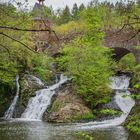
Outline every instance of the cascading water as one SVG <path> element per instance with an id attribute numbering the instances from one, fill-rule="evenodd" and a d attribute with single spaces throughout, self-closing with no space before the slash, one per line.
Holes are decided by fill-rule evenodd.
<path id="1" fill-rule="evenodd" d="M 73 126 L 69 127 L 69 129 L 76 129 L 81 130 L 97 128 L 103 128 L 115 126 L 121 125 L 126 119 L 130 112 L 132 108 L 135 104 L 135 101 L 131 98 L 130 93 L 128 90 L 130 78 L 124 75 L 125 76 L 118 76 L 114 77 L 111 79 L 112 81 L 110 85 L 110 87 L 116 91 L 115 100 L 115 101 L 119 107 L 122 111 L 122 115 L 119 117 L 115 117 L 117 118 L 102 121 L 98 122 L 81 123 L 79 123 Z"/>
<path id="2" fill-rule="evenodd" d="M 63 84 L 69 80 L 69 79 L 62 74 L 61 74 L 59 82 L 53 85 L 46 89 L 41 89 L 43 90 L 36 91 L 36 96 L 32 98 L 29 100 L 27 108 L 25 110 L 21 116 L 21 118 L 31 119 L 40 120 L 42 119 L 43 114 L 48 107 L 51 103 L 51 100 L 54 94 L 56 93 L 55 90 L 61 86 Z"/>
<path id="3" fill-rule="evenodd" d="M 4 117 L 5 119 L 9 119 L 12 118 L 16 104 L 18 100 L 19 96 L 19 87 L 20 89 L 19 80 L 19 75 L 17 75 L 16 78 L 16 86 L 17 90 L 16 91 L 16 95 L 13 100 L 9 108 L 5 113 Z"/>
<path id="4" fill-rule="evenodd" d="M 135 104 L 135 101 L 131 98 L 130 93 L 128 90 L 130 78 L 124 75 L 125 76 L 118 76 L 111 78 L 111 82 L 109 86 L 113 89 L 114 89 L 116 93 L 115 97 L 115 101 L 118 106 L 122 111 L 122 112 L 121 116 L 117 117 L 116 118 L 102 121 L 97 121 L 86 123 L 79 123 L 63 126 L 63 129 L 72 130 L 82 130 L 98 128 L 104 128 L 121 125 L 126 119 L 130 112 L 132 108 Z M 41 120 L 43 115 L 43 114 L 50 104 L 51 102 L 52 96 L 56 93 L 55 90 L 64 83 L 69 80 L 69 79 L 61 75 L 59 82 L 51 86 L 47 89 L 43 89 L 36 92 L 36 96 L 30 99 L 28 105 L 26 109 L 22 115 L 21 118 L 37 120 Z"/>

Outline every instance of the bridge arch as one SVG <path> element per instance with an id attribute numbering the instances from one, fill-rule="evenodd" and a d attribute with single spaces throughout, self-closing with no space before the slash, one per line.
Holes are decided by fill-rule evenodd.
<path id="1" fill-rule="evenodd" d="M 121 58 L 130 53 L 134 53 L 129 50 L 125 48 L 119 47 L 113 47 L 115 48 L 111 48 L 113 49 L 113 54 L 114 52 L 113 58 L 115 61 L 119 61 Z"/>

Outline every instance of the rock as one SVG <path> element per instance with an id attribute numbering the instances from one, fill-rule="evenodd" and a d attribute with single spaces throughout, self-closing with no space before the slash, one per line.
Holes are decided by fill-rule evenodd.
<path id="1" fill-rule="evenodd" d="M 111 102 L 108 103 L 103 106 L 103 109 L 114 109 L 120 111 L 121 111 L 121 110 L 117 104 L 114 98 L 114 96 L 111 101 Z"/>
<path id="2" fill-rule="evenodd" d="M 32 75 L 26 74 L 20 79 L 20 97 L 15 108 L 14 114 L 13 115 L 15 118 L 19 118 L 24 111 L 27 106 L 28 102 L 31 97 L 35 96 L 35 91 L 36 91 L 44 87 L 44 83 L 38 78 Z"/>
<path id="3" fill-rule="evenodd" d="M 67 103 L 66 105 L 58 110 L 58 112 L 55 112 L 51 113 L 48 120 L 52 122 L 67 122 L 76 121 L 80 115 L 82 116 L 84 114 L 89 114 L 90 112 L 90 110 L 88 108 L 81 104 L 77 103 Z"/>
<path id="4" fill-rule="evenodd" d="M 19 101 L 16 106 L 13 114 L 13 118 L 20 118 L 22 113 L 23 113 L 26 108 L 26 106 L 25 106 Z"/>
<path id="5" fill-rule="evenodd" d="M 23 76 L 20 81 L 20 92 L 21 90 L 20 94 L 21 92 L 20 97 L 20 101 L 26 105 L 29 100 L 29 98 L 35 96 L 35 91 L 36 91 L 44 87 L 44 83 L 38 78 L 32 75 L 29 75 L 27 74 Z"/>
<path id="6" fill-rule="evenodd" d="M 58 92 L 58 95 L 55 100 L 52 104 L 49 110 L 44 113 L 43 119 L 44 121 L 55 122 L 60 122 L 58 123 L 67 122 L 80 122 L 84 120 L 92 119 L 93 121 L 94 117 L 94 116 L 91 111 L 85 104 L 83 100 L 76 94 L 73 93 L 71 89 L 71 88 L 66 87 L 68 88 L 64 88 Z"/>
<path id="7" fill-rule="evenodd" d="M 28 80 L 28 84 L 31 86 L 38 87 L 39 88 L 44 86 L 44 83 L 38 78 L 32 75 L 28 75 L 26 76 Z"/>

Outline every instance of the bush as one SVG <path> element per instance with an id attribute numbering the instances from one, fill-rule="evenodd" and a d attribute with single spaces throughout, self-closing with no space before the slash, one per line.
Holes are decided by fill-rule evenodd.
<path id="1" fill-rule="evenodd" d="M 134 72 L 134 67 L 135 69 L 136 63 L 135 56 L 131 53 L 126 55 L 119 61 L 119 62 L 117 66 L 117 71 L 131 72 Z"/>
<path id="2" fill-rule="evenodd" d="M 113 74 L 111 70 L 111 65 L 112 67 L 113 63 L 111 59 L 111 51 L 108 49 L 101 46 L 95 47 L 93 47 L 88 44 L 84 44 L 81 40 L 77 39 L 70 44 L 66 45 L 62 51 L 63 56 L 57 59 L 58 62 L 61 69 L 65 70 L 67 75 L 71 76 L 72 77 L 72 81 L 74 84 L 74 88 L 92 108 L 98 105 L 98 104 L 102 104 L 107 102 L 110 100 L 110 96 L 111 90 L 108 86 L 109 81 L 109 77 Z"/>
<path id="3" fill-rule="evenodd" d="M 122 114 L 121 113 L 121 112 L 116 110 L 110 109 L 104 109 L 100 111 L 101 114 L 106 116 L 107 114 L 107 116 L 109 115 L 113 116 Z"/>
<path id="4" fill-rule="evenodd" d="M 49 57 L 45 54 L 37 54 L 32 61 L 33 61 L 32 64 L 33 62 L 33 67 L 32 71 L 37 75 L 43 80 L 49 81 L 52 76 L 52 74 L 53 74 L 51 69 L 52 69 L 50 65 L 51 65 L 52 62 L 53 64 L 53 59 Z"/>
<path id="5" fill-rule="evenodd" d="M 136 134 L 140 135 L 140 119 L 136 119 L 138 120 L 134 120 L 130 122 L 127 126 L 127 129 L 130 131 L 135 133 Z"/>

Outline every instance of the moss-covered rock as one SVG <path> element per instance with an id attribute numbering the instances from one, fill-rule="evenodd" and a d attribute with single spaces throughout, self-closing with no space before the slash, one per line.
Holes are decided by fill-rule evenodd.
<path id="1" fill-rule="evenodd" d="M 36 91 L 44 87 L 44 85 L 41 80 L 34 76 L 25 74 L 21 79 L 20 82 L 20 94 L 21 92 L 20 96 L 20 100 L 22 103 L 22 104 L 26 105 L 28 102 L 30 97 L 35 96 L 35 91 Z"/>
<path id="2" fill-rule="evenodd" d="M 54 122 L 78 122 L 90 120 L 92 120 L 96 117 L 92 114 L 92 111 L 86 106 L 84 101 L 80 98 L 78 94 L 73 93 L 70 87 L 66 87 L 65 89 L 59 91 L 58 96 L 57 96 L 55 101 L 52 104 L 52 105 L 48 111 L 44 114 L 44 119 L 45 121 Z"/>
<path id="3" fill-rule="evenodd" d="M 19 118 L 26 108 L 29 100 L 29 99 L 37 94 L 34 92 L 44 87 L 44 85 L 42 81 L 38 78 L 32 75 L 28 74 L 24 74 L 21 78 L 20 76 L 20 97 L 16 105 L 13 115 L 14 116 L 12 117 Z"/>

